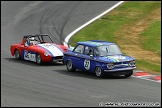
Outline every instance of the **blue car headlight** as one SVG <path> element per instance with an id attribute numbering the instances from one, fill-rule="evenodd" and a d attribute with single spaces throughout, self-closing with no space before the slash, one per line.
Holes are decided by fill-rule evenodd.
<path id="1" fill-rule="evenodd" d="M 114 68 L 116 66 L 112 63 L 108 63 L 110 64 L 107 64 L 107 68 L 110 69 Z"/>
<path id="2" fill-rule="evenodd" d="M 49 54 L 47 51 L 43 54 L 46 56 L 50 55 Z"/>
<path id="3" fill-rule="evenodd" d="M 128 65 L 131 66 L 135 66 L 136 62 L 134 61 L 130 61 Z"/>

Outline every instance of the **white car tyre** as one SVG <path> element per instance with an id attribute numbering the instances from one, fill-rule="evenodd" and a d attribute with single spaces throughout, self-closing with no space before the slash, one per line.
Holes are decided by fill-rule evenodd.
<path id="1" fill-rule="evenodd" d="M 36 63 L 40 65 L 41 63 L 42 65 L 42 59 L 39 53 L 38 55 L 37 53 L 36 58 Z"/>
<path id="2" fill-rule="evenodd" d="M 20 59 L 20 54 L 17 48 L 14 52 L 14 55 L 16 59 Z"/>

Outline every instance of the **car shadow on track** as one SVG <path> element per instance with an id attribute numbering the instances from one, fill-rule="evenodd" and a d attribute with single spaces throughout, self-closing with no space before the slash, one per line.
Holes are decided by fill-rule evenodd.
<path id="1" fill-rule="evenodd" d="M 11 58 L 2 58 L 8 61 L 13 63 L 17 63 L 27 65 L 39 67 L 40 66 L 63 66 L 64 64 L 60 62 L 61 63 L 57 62 L 59 63 L 44 63 L 40 65 L 37 64 L 37 63 L 30 61 L 20 59 L 19 61 L 19 59 Z"/>
<path id="2" fill-rule="evenodd" d="M 109 79 L 113 79 L 111 80 L 116 79 L 129 79 L 129 77 L 127 78 L 124 76 L 118 76 L 110 75 L 106 75 L 101 78 L 96 77 L 94 73 L 90 72 L 83 71 L 79 70 L 73 71 L 75 72 L 70 72 L 66 70 L 51 70 L 57 72 L 58 72 L 58 73 L 70 76 L 79 77 L 89 78 L 94 79 L 100 80 Z"/>

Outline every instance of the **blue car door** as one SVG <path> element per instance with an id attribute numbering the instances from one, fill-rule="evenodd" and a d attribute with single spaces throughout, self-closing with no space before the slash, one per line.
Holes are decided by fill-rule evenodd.
<path id="1" fill-rule="evenodd" d="M 71 59 L 74 67 L 78 69 L 81 69 L 81 58 L 83 57 L 84 45 L 80 45 L 76 46 L 76 47 L 73 52 L 73 57 Z"/>
<path id="2" fill-rule="evenodd" d="M 93 48 L 88 46 L 85 46 L 84 52 L 82 56 L 80 61 L 81 63 L 80 62 L 81 70 L 87 71 L 91 71 L 91 67 L 93 63 L 93 56 L 92 58 L 93 54 Z"/>
<path id="3" fill-rule="evenodd" d="M 82 55 L 83 54 L 75 53 L 74 52 L 74 56 L 72 58 L 72 63 L 75 68 L 80 69 L 81 69 L 80 66 L 81 63 L 80 63 Z"/>

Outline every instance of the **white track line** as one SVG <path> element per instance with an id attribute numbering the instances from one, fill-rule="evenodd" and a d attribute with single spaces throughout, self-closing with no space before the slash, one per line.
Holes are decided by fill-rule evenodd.
<path id="1" fill-rule="evenodd" d="M 153 77 L 156 75 L 153 75 L 149 74 L 151 75 L 146 75 L 138 76 L 132 75 L 138 78 L 142 78 L 140 77 L 144 78 Z"/>
<path id="2" fill-rule="evenodd" d="M 97 19 L 109 12 L 113 9 L 125 1 L 121 1 L 119 2 L 107 10 L 96 17 L 92 19 L 78 28 L 69 34 L 65 39 L 63 44 L 65 45 L 63 46 L 68 46 L 68 42 L 71 37 L 77 32 L 83 28 Z"/>

